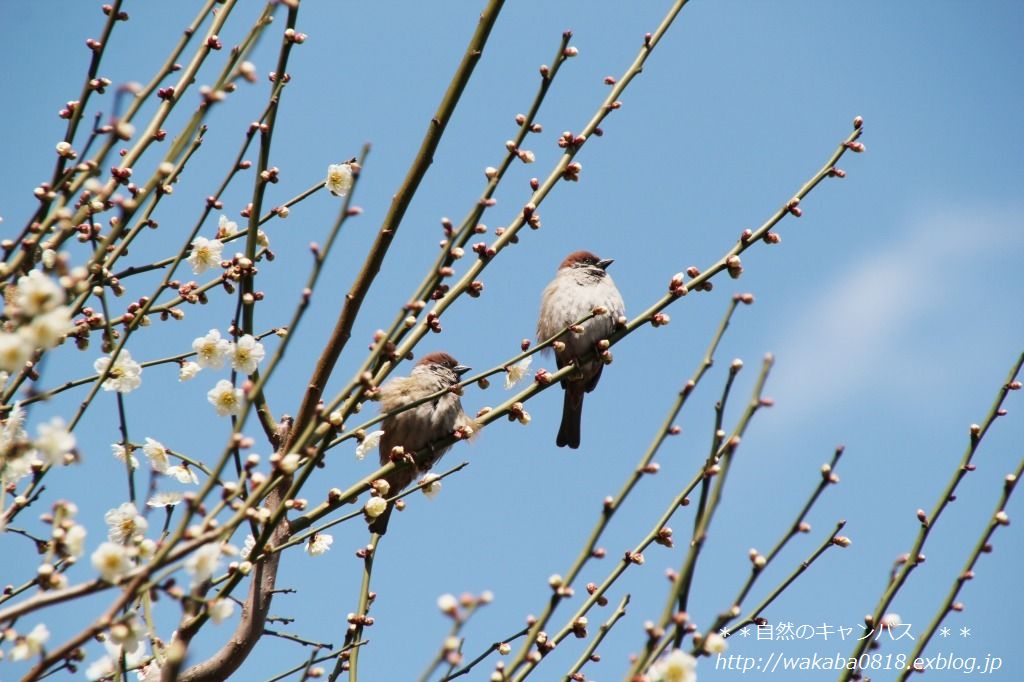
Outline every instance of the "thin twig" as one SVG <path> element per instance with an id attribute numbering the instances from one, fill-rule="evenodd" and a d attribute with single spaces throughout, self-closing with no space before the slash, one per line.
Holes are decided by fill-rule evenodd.
<path id="1" fill-rule="evenodd" d="M 573 676 L 580 672 L 586 663 L 590 661 L 595 652 L 603 640 L 614 626 L 626 613 L 625 607 L 629 604 L 630 598 L 628 592 L 622 599 L 614 612 L 611 616 L 599 629 L 598 633 L 586 648 L 564 677 L 564 682 L 572 682 Z"/>
<path id="2" fill-rule="evenodd" d="M 1024 353 L 1020 354 L 1000 389 L 982 425 L 972 425 L 970 429 L 969 442 L 958 466 L 936 502 L 932 511 L 923 519 L 914 544 L 898 572 L 888 585 L 870 615 L 870 626 L 880 623 L 897 593 L 906 582 L 912 570 L 924 560 L 922 551 L 929 535 L 945 508 L 954 497 L 957 486 L 966 474 L 972 469 L 971 462 L 986 433 L 999 414 L 1001 406 L 1024 363 Z M 866 638 L 857 644 L 851 656 L 855 660 L 865 652 L 870 643 L 870 638 Z M 839 678 L 841 682 L 848 682 L 859 668 L 852 670 L 844 670 Z"/>
<path id="3" fill-rule="evenodd" d="M 958 606 L 956 600 L 965 583 L 974 577 L 974 567 L 982 554 L 991 550 L 990 540 L 997 528 L 1010 524 L 1005 510 L 1018 481 L 1024 473 L 1024 459 L 1022 459 L 1015 472 L 1006 476 L 1000 499 L 992 516 L 961 571 L 955 580 L 946 598 L 930 624 L 918 638 L 917 644 L 908 658 L 908 664 L 900 677 L 901 682 L 909 678 L 913 672 L 924 672 L 914 667 L 914 663 L 919 659 L 938 628 L 950 613 L 962 609 L 962 605 Z"/>
<path id="4" fill-rule="evenodd" d="M 517 639 L 526 635 L 530 627 L 526 627 L 507 638 L 493 643 L 483 652 L 461 668 L 443 677 L 439 682 L 447 682 L 451 680 L 467 674 L 477 665 L 493 653 L 499 650 L 503 644 L 507 644 Z"/>

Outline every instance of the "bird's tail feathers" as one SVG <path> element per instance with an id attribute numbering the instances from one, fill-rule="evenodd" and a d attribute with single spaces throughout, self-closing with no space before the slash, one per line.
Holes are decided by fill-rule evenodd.
<path id="1" fill-rule="evenodd" d="M 580 444 L 582 409 L 584 393 L 582 386 L 570 386 L 565 389 L 561 423 L 555 444 L 559 447 L 567 446 L 572 449 L 578 448 Z"/>

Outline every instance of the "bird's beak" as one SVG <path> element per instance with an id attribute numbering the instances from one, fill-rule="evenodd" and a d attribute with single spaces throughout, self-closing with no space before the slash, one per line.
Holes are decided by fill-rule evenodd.
<path id="1" fill-rule="evenodd" d="M 596 266 L 602 270 L 606 270 L 614 261 L 614 259 L 602 259 L 597 262 Z"/>
<path id="2" fill-rule="evenodd" d="M 456 374 L 456 375 L 461 377 L 464 374 L 470 371 L 472 368 L 468 366 L 461 365 L 457 365 L 453 370 Z"/>

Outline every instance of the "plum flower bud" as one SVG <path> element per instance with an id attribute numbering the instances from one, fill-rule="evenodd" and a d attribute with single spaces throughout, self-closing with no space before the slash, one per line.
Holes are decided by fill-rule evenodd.
<path id="1" fill-rule="evenodd" d="M 522 402 L 516 402 L 509 408 L 508 416 L 510 421 L 519 421 L 520 424 L 527 425 L 531 422 L 531 417 L 529 414 L 524 408 Z"/>
<path id="2" fill-rule="evenodd" d="M 572 625 L 572 629 L 574 636 L 581 639 L 587 637 L 587 631 L 588 619 L 582 615 L 574 621 Z"/>
<path id="3" fill-rule="evenodd" d="M 447 615 L 456 615 L 458 607 L 458 602 L 455 596 L 451 594 L 443 594 L 438 598 L 437 603 L 439 610 Z"/>
<path id="4" fill-rule="evenodd" d="M 364 511 L 367 517 L 372 519 L 380 516 L 385 511 L 387 504 L 383 497 L 373 496 L 364 504 Z"/>
<path id="5" fill-rule="evenodd" d="M 288 474 L 294 473 L 297 469 L 301 458 L 297 453 L 290 453 L 281 458 L 277 465 L 277 466 L 283 473 Z"/>
<path id="6" fill-rule="evenodd" d="M 743 271 L 743 267 L 738 255 L 730 255 L 726 260 L 726 265 L 731 278 L 736 279 L 740 277 Z"/>
<path id="7" fill-rule="evenodd" d="M 442 486 L 439 475 L 434 474 L 429 474 L 424 476 L 421 482 L 424 485 L 421 489 L 424 495 L 429 499 L 433 499 L 440 493 Z"/>
<path id="8" fill-rule="evenodd" d="M 844 548 L 848 547 L 852 544 L 852 540 L 846 536 L 835 536 L 832 540 L 833 544 Z"/>
<path id="9" fill-rule="evenodd" d="M 684 282 L 684 273 L 680 272 L 674 275 L 670 281 L 669 286 L 669 292 L 676 297 L 684 296 L 688 293 L 688 289 Z"/>
<path id="10" fill-rule="evenodd" d="M 711 654 L 723 654 L 728 648 L 728 644 L 725 638 L 717 633 L 710 633 L 704 638 L 703 647 L 705 651 Z"/>

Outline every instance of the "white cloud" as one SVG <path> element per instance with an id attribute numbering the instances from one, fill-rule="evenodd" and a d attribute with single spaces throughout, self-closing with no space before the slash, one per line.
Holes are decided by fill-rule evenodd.
<path id="1" fill-rule="evenodd" d="M 780 320 L 778 336 L 769 340 L 779 359 L 767 392 L 779 399 L 784 416 L 805 420 L 851 400 L 902 401 L 910 395 L 943 385 L 951 368 L 944 360 L 951 346 L 969 346 L 972 335 L 989 333 L 972 325 L 972 301 L 1000 294 L 1004 287 L 1018 286 L 1017 295 L 1005 296 L 1006 305 L 1019 298 L 1020 276 L 1009 269 L 1004 272 L 992 270 L 1024 246 L 1020 210 L 941 210 L 910 220 L 902 232 L 856 261 L 792 316 Z M 1006 325 L 992 329 L 988 337 L 1013 334 L 1012 311 L 1005 309 Z M 956 348 L 956 354 L 976 352 L 976 347 Z"/>

